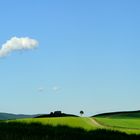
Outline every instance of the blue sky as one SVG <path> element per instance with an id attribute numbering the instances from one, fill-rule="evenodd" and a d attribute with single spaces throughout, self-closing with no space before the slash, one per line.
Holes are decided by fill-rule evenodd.
<path id="1" fill-rule="evenodd" d="M 1 47 L 8 40 L 15 36 L 18 37 L 27 37 L 35 39 L 39 42 L 38 48 L 30 51 L 14 51 L 7 56 L 0 58 L 0 112 L 24 113 L 28 114 L 39 113 L 48 113 L 55 110 L 61 110 L 64 112 L 78 114 L 80 110 L 84 110 L 85 115 L 91 115 L 102 112 L 126 110 L 137 110 L 140 106 L 139 97 L 140 99 L 140 54 L 140 17 L 139 19 L 140 11 L 140 0 L 119 0 L 115 1 L 109 0 L 56 0 L 39 0 L 41 1 L 27 0 L 22 1 L 14 0 L 10 1 L 6 0 L 4 1 L 0 1 L 0 17 L 1 21 L 0 26 L 0 41 Z"/>

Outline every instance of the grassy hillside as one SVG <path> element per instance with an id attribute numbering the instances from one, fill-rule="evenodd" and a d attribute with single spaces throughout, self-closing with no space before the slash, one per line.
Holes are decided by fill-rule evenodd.
<path id="1" fill-rule="evenodd" d="M 0 122 L 0 140 L 42 140 L 140 140 L 140 135 L 130 134 L 129 135 L 124 133 L 115 131 L 107 130 L 104 129 L 104 130 L 99 129 L 87 131 L 87 130 L 80 128 L 76 128 L 65 126 L 59 126 L 45 125 L 38 123 L 32 123 L 14 122 L 8 121 L 10 122 Z"/>
<path id="2" fill-rule="evenodd" d="M 117 130 L 122 131 L 128 133 L 135 133 L 140 134 L 140 122 L 139 111 L 135 112 L 129 112 L 125 113 L 121 112 L 117 113 L 108 113 L 103 115 L 99 115 L 95 117 L 92 117 L 98 122 L 96 123 L 102 124 L 100 125 L 104 127 L 97 127 L 99 126 L 90 119 L 91 118 L 71 117 L 62 117 L 56 118 L 58 117 L 50 118 L 32 118 L 24 119 L 12 120 L 15 122 L 19 122 L 31 124 L 32 123 L 40 123 L 44 125 L 58 126 L 59 125 L 68 126 L 74 128 L 82 128 L 86 130 L 93 130 L 99 128 L 103 128 Z"/>
<path id="3" fill-rule="evenodd" d="M 120 130 L 130 133 L 140 133 L 140 111 L 136 111 L 132 112 L 120 112 L 108 113 L 96 115 L 94 118 L 95 118 L 97 122 L 103 126 L 107 127 L 108 128 L 117 129 L 115 130 Z"/>
<path id="4" fill-rule="evenodd" d="M 99 117 L 95 119 L 97 120 L 97 121 L 103 125 L 106 126 L 116 127 L 121 128 L 136 129 L 140 129 L 140 119 L 131 119 L 133 118 L 129 119 L 131 118 L 125 119 L 127 118 L 123 119 L 125 118 L 107 118 Z"/>
<path id="5" fill-rule="evenodd" d="M 89 118 L 73 117 L 60 117 L 58 118 L 35 118 L 21 119 L 11 121 L 14 122 L 31 123 L 40 123 L 46 125 L 50 125 L 55 126 L 62 125 L 71 127 L 75 128 L 80 127 L 78 128 L 83 128 L 87 130 L 91 130 L 96 128 L 92 122 Z"/>
<path id="6" fill-rule="evenodd" d="M 114 118 L 140 118 L 140 111 L 123 111 L 121 112 L 116 112 L 104 113 L 93 116 L 94 117 L 101 117 Z"/>
<path id="7" fill-rule="evenodd" d="M 96 140 L 103 139 L 114 140 L 123 139 L 132 140 L 136 139 L 139 140 L 140 138 L 140 122 L 139 111 L 135 112 L 129 112 L 109 113 L 97 115 L 92 118 L 84 117 L 54 117 L 48 118 L 50 117 L 44 118 L 28 118 L 24 119 L 8 120 L 0 122 L 0 139 L 3 140 L 15 140 L 21 138 L 21 139 L 30 140 L 38 140 L 36 139 L 45 140 L 62 140 L 66 139 L 68 140 L 72 139 L 83 140 L 95 139 Z"/>
<path id="8" fill-rule="evenodd" d="M 0 139 L 3 140 L 15 140 L 21 138 L 19 139 L 30 140 L 39 140 L 37 139 L 44 140 L 69 140 L 73 139 L 80 140 L 88 140 L 92 139 L 97 140 L 101 139 L 114 140 L 122 139 L 133 140 L 138 140 L 140 139 L 140 122 L 138 117 L 130 117 L 126 118 L 126 116 L 121 118 L 119 115 L 118 119 L 116 116 L 109 116 L 105 115 L 107 116 L 102 116 L 94 117 L 93 120 L 91 118 L 77 117 L 67 117 L 45 118 L 31 118 L 25 119 L 9 120 L 1 122 L 0 123 Z M 101 124 L 101 126 L 98 126 L 97 123 Z"/>

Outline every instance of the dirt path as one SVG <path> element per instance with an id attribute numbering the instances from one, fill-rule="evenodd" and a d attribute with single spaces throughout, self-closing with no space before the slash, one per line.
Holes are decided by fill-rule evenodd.
<path id="1" fill-rule="evenodd" d="M 99 123 L 97 122 L 99 121 L 95 121 L 97 120 L 93 118 L 89 118 L 91 122 L 92 122 L 94 126 L 96 126 L 100 128 L 111 128 L 116 130 L 119 129 L 117 130 L 121 129 L 132 130 L 140 130 L 139 128 L 133 128 L 119 127 L 107 126 L 108 125 L 105 126 Z"/>
<path id="2" fill-rule="evenodd" d="M 98 127 L 102 127 L 103 129 L 104 126 L 100 124 L 93 118 L 89 118 L 94 125 Z"/>

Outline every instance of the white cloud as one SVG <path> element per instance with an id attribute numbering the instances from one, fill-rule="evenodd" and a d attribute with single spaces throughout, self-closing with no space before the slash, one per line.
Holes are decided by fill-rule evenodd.
<path id="1" fill-rule="evenodd" d="M 57 92 L 61 90 L 61 87 L 55 86 L 51 89 L 55 92 Z"/>
<path id="2" fill-rule="evenodd" d="M 36 48 L 38 44 L 38 41 L 34 39 L 32 39 L 28 37 L 22 37 L 20 38 L 16 37 L 12 37 L 10 40 L 6 41 L 7 42 L 3 44 L 0 50 L 0 57 L 2 57 L 6 56 L 10 53 L 14 51 L 23 50 L 28 50 Z"/>
<path id="3" fill-rule="evenodd" d="M 55 86 L 46 88 L 42 86 L 41 86 L 37 89 L 38 93 L 47 93 L 45 92 L 50 93 L 60 93 L 62 90 L 62 88 L 58 86 Z"/>

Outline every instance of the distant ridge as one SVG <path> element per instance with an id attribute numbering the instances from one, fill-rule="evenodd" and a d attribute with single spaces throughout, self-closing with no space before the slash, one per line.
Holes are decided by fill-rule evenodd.
<path id="1" fill-rule="evenodd" d="M 6 113 L 0 112 L 0 120 L 9 120 L 14 119 L 27 118 L 32 118 L 38 115 L 30 115 L 18 114 Z"/>
<path id="2" fill-rule="evenodd" d="M 52 113 L 52 112 L 49 114 L 38 114 L 30 115 L 22 114 L 18 114 L 8 113 L 0 112 L 0 120 L 11 120 L 15 119 L 30 118 L 38 118 L 53 117 L 71 117 L 69 116 L 74 117 L 78 117 L 78 116 L 71 114 L 67 114 L 59 112 L 57 114 L 56 112 Z"/>
<path id="3" fill-rule="evenodd" d="M 116 117 L 118 116 L 129 117 L 140 117 L 140 110 L 136 110 L 138 111 L 125 111 L 113 112 L 103 113 L 92 116 L 93 117 L 114 117 L 112 116 Z"/>

